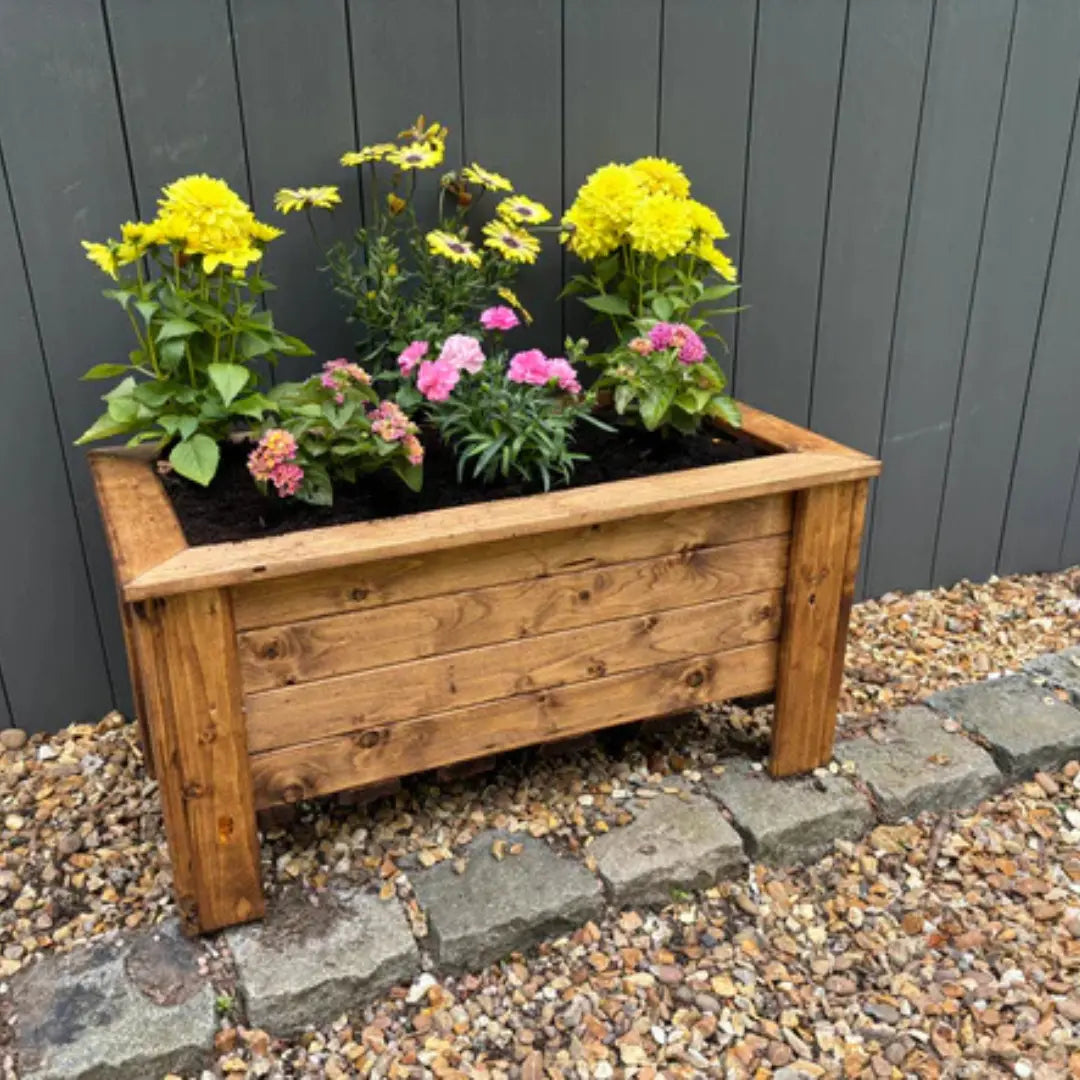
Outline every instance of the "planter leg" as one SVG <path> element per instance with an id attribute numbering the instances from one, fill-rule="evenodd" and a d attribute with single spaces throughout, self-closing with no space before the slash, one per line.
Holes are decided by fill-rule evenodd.
<path id="1" fill-rule="evenodd" d="M 777 676 L 776 699 L 769 770 L 776 778 L 806 772 L 826 764 L 832 756 L 837 706 L 842 678 L 847 632 L 859 558 L 867 492 L 866 480 L 810 488 L 797 493 Z"/>
<path id="2" fill-rule="evenodd" d="M 152 779 L 157 777 L 146 711 L 146 705 L 139 663 L 136 652 L 135 633 L 133 623 L 134 615 L 132 606 L 120 600 L 120 609 L 122 627 L 133 699 L 134 717 L 138 727 L 139 740 L 146 772 Z"/>
<path id="3" fill-rule="evenodd" d="M 261 917 L 264 912 L 257 832 L 231 602 L 227 591 L 213 589 L 134 604 L 133 628 L 173 870 L 175 892 L 183 926 L 188 933 L 204 932 Z"/>

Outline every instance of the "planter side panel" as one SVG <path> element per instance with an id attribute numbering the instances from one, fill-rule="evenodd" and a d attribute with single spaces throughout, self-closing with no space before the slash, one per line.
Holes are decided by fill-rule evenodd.
<path id="1" fill-rule="evenodd" d="M 677 710 L 715 699 L 772 690 L 789 553 L 792 499 L 785 494 L 677 514 L 653 516 L 459 550 L 235 588 L 238 642 L 257 804 L 263 806 L 366 783 L 501 750 Z M 329 774 L 318 761 L 337 761 Z"/>

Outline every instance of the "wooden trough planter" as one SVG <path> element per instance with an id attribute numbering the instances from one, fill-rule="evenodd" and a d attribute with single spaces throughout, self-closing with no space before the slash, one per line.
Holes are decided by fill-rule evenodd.
<path id="1" fill-rule="evenodd" d="M 97 451 L 90 458 L 115 567 L 138 717 L 161 791 L 178 907 L 189 931 L 206 931 L 257 918 L 264 912 L 255 811 L 486 755 L 737 696 L 776 691 L 770 769 L 777 777 L 807 771 L 829 760 L 869 480 L 880 468 L 878 461 L 745 406 L 745 432 L 783 453 L 676 473 L 234 543 L 189 547 L 149 458 L 131 451 Z"/>

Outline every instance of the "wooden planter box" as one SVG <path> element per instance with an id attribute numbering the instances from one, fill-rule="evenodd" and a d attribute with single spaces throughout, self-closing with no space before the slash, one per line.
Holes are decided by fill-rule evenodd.
<path id="1" fill-rule="evenodd" d="M 776 709 L 770 768 L 777 777 L 802 772 L 829 760 L 869 477 L 880 471 L 878 461 L 745 406 L 745 431 L 783 453 L 695 470 L 235 543 L 189 548 L 149 458 L 130 451 L 96 451 L 90 458 L 115 567 L 137 712 L 160 786 L 179 909 L 189 931 L 205 931 L 260 917 L 263 911 L 255 811 L 465 760 L 737 696 L 775 691 Z"/>

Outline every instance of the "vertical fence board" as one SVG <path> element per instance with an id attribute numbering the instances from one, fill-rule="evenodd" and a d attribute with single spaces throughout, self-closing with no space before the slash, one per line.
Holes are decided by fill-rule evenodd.
<path id="1" fill-rule="evenodd" d="M 1080 454 L 1080 361 L 1076 352 L 1080 335 L 1080 307 L 1075 300 L 1080 273 L 1080 145 L 1074 120 L 1072 149 L 1043 312 L 1034 355 L 1031 379 L 1014 468 L 998 571 L 1008 573 L 1055 570 L 1061 563 L 1061 541 L 1067 525 L 1071 490 Z"/>
<path id="2" fill-rule="evenodd" d="M 343 201 L 332 213 L 316 209 L 312 214 L 321 247 L 348 239 L 361 220 L 357 172 L 340 167 L 341 153 L 355 148 L 354 110 L 344 3 L 308 3 L 302 12 L 293 0 L 232 0 L 237 65 L 253 200 L 263 217 L 287 232 L 269 246 L 265 258 L 266 273 L 278 289 L 266 297 L 280 327 L 311 345 L 317 358 L 282 358 L 277 369 L 280 378 L 302 377 L 320 360 L 352 355 L 354 333 L 346 321 L 347 304 L 333 292 L 331 276 L 316 271 L 326 263 L 301 213 L 282 217 L 269 209 L 278 188 L 337 184 Z M 298 48 L 298 33 L 320 45 L 318 49 Z"/>
<path id="3" fill-rule="evenodd" d="M 1069 516 L 1067 523 L 1058 565 L 1067 567 L 1074 565 L 1080 565 L 1080 466 L 1074 479 Z"/>
<path id="4" fill-rule="evenodd" d="M 898 304 L 882 448 L 885 465 L 877 486 L 867 572 L 868 593 L 925 587 L 929 582 L 957 380 L 995 140 L 1014 0 L 938 0 Z"/>
<path id="5" fill-rule="evenodd" d="M 656 152 L 658 143 L 657 112 L 661 35 L 661 0 L 565 0 L 563 33 L 564 67 L 563 77 L 564 205 L 568 207 L 588 174 L 608 162 L 627 162 Z M 575 337 L 592 335 L 594 347 L 606 340 L 603 327 L 578 300 L 571 298 L 564 307 L 565 331 Z M 564 272 L 572 275 L 580 266 L 576 259 L 566 256 Z"/>
<path id="6" fill-rule="evenodd" d="M 709 0 L 684 0 L 665 4 L 663 38 L 666 61 L 663 65 L 659 138 L 660 154 L 682 164 L 693 184 L 692 195 L 716 209 L 731 235 L 721 246 L 737 263 L 741 257 L 740 248 L 745 194 L 746 162 L 757 0 L 736 0 L 720 6 Z M 730 351 L 718 358 L 730 377 L 735 369 L 734 337 L 735 316 L 716 320 L 714 327 L 724 338 Z M 703 80 L 702 72 L 723 71 L 723 80 Z M 740 301 L 737 293 L 731 303 Z"/>
<path id="7" fill-rule="evenodd" d="M 5 523 L 0 538 L 0 728 L 12 722 L 34 732 L 105 711 L 112 698 L 63 455 L 36 329 L 0 154 L 0 318 L 9 355 L 0 360 L 0 401 L 6 403 L 0 433 L 0 459 L 8 464 L 0 473 L 0 505 Z M 57 678 L 57 661 L 64 664 L 64 678 Z M 33 468 L 18 465 L 32 461 Z"/>
<path id="8" fill-rule="evenodd" d="M 561 6 L 559 0 L 521 0 L 510 7 L 500 0 L 461 0 L 461 22 L 464 117 L 468 158 L 509 176 L 518 189 L 546 204 L 557 221 L 560 208 L 562 185 L 562 142 L 560 101 L 556 89 L 561 86 Z M 560 289 L 561 261 L 556 234 L 541 232 L 542 250 L 536 265 L 522 271 L 518 293 L 537 319 L 531 331 L 519 331 L 510 338 L 516 347 L 541 347 L 550 355 L 561 353 L 562 329 L 555 300 Z M 481 218 L 490 217 L 496 197 L 483 199 Z M 523 87 L 547 88 L 548 93 L 521 93 Z"/>
<path id="9" fill-rule="evenodd" d="M 750 403 L 802 424 L 808 419 L 819 284 L 847 5 L 844 0 L 804 0 L 797 4 L 761 3 L 759 20 L 747 190 L 741 301 L 750 306 L 739 318 L 736 392 Z"/>
<path id="10" fill-rule="evenodd" d="M 813 429 L 871 454 L 878 451 L 890 343 L 926 60 L 930 7 L 924 0 L 859 0 L 851 9 L 836 145 L 834 171 L 821 290 L 821 301 L 810 421 Z"/>
<path id="11" fill-rule="evenodd" d="M 170 0 L 105 0 L 140 214 L 152 218 L 161 188 L 179 176 L 203 172 L 225 180 L 245 198 L 249 197 L 242 131 L 227 4 L 214 0 L 190 0 L 180 5 Z M 255 208 L 265 218 L 268 205 Z"/>
<path id="12" fill-rule="evenodd" d="M 32 723 L 43 728 L 100 716 L 112 704 L 107 689 L 110 681 L 122 707 L 129 703 L 122 636 L 111 570 L 83 451 L 70 445 L 101 410 L 102 383 L 80 383 L 77 378 L 93 363 L 128 353 L 130 328 L 118 308 L 100 296 L 109 280 L 84 259 L 79 240 L 118 234 L 118 224 L 132 216 L 133 204 L 103 20 L 97 5 L 0 4 L 0 143 L 4 151 L 14 211 L 18 221 L 60 428 L 60 448 L 68 463 L 97 612 L 106 647 L 108 676 L 102 670 L 97 639 L 90 638 L 61 661 L 71 669 L 56 679 L 56 653 L 47 645 L 54 681 L 72 684 L 70 710 L 58 716 L 37 711 Z M 62 596 L 50 614 L 58 622 L 70 617 Z M 7 363 L 35 364 L 34 350 Z M 76 681 L 91 688 L 80 698 L 74 691 Z M 56 511 L 27 508 L 26 512 L 51 514 Z M 42 577 L 54 572 L 43 563 Z M 16 674 L 7 670 L 8 687 Z"/>
<path id="13" fill-rule="evenodd" d="M 450 128 L 444 166 L 418 175 L 416 200 L 418 215 L 425 224 L 434 222 L 439 174 L 461 164 L 464 138 L 457 6 L 455 0 L 399 0 L 391 5 L 378 0 L 349 0 L 356 111 L 361 144 L 393 140 L 422 113 L 429 123 L 437 120 Z M 366 165 L 363 177 L 365 184 L 369 176 Z"/>
<path id="14" fill-rule="evenodd" d="M 1080 9 L 1073 0 L 1023 0 L 1019 5 L 986 223 L 964 360 L 934 567 L 934 583 L 949 584 L 966 575 L 982 580 L 995 570 L 1021 411 L 1046 279 L 1080 71 Z"/>

